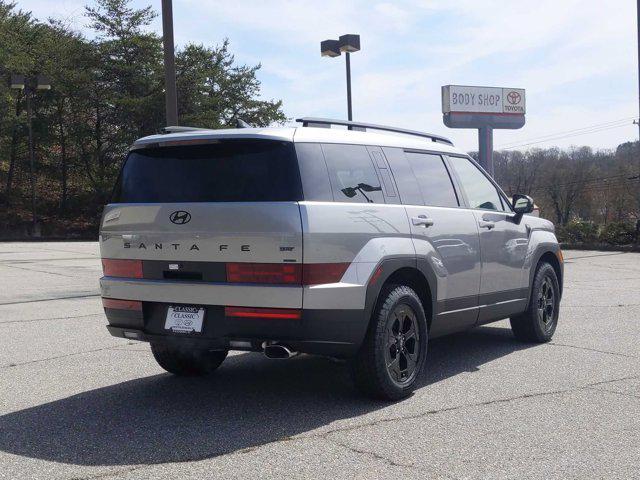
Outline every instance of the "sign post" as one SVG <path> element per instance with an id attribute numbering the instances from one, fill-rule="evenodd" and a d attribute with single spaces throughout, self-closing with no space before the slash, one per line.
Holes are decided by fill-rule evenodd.
<path id="1" fill-rule="evenodd" d="M 493 177 L 494 173 L 493 162 L 493 129 L 518 129 L 524 126 L 526 109 L 525 90 L 517 88 L 487 87 L 448 85 L 442 87 L 442 108 L 444 124 L 450 128 L 471 128 L 478 129 L 479 137 L 479 164 Z"/>

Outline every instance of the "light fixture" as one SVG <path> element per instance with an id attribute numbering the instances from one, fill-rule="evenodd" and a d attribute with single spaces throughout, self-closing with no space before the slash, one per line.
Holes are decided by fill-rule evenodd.
<path id="1" fill-rule="evenodd" d="M 340 45 L 338 40 L 326 40 L 321 42 L 321 56 L 336 57 L 341 55 Z"/>
<path id="2" fill-rule="evenodd" d="M 360 36 L 356 34 L 346 34 L 339 37 L 339 47 L 340 51 L 344 52 L 348 52 L 352 53 L 360 50 Z"/>
<path id="3" fill-rule="evenodd" d="M 25 87 L 25 79 L 24 75 L 11 75 L 10 84 L 10 88 L 12 89 L 23 90 Z"/>
<path id="4" fill-rule="evenodd" d="M 39 90 L 47 90 L 51 89 L 51 85 L 48 77 L 44 75 L 37 75 L 37 81 L 36 88 Z"/>

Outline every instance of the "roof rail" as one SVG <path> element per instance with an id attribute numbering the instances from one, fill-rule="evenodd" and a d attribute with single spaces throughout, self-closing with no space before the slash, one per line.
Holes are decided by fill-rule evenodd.
<path id="1" fill-rule="evenodd" d="M 445 137 L 433 134 L 412 130 L 399 128 L 388 126 L 351 121 L 312 117 L 296 118 L 296 122 L 302 123 L 304 127 L 311 126 L 318 127 L 331 128 L 331 125 L 337 125 L 346 126 L 351 130 L 367 131 L 368 129 L 392 132 L 421 137 L 430 139 L 434 142 L 438 142 L 454 146 L 453 142 Z"/>
<path id="2" fill-rule="evenodd" d="M 179 126 L 167 126 L 162 128 L 163 133 L 165 134 L 176 133 L 196 131 L 207 130 L 209 129 L 199 127 Z"/>

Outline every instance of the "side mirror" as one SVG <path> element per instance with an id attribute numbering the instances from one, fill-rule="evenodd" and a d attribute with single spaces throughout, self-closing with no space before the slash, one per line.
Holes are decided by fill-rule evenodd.
<path id="1" fill-rule="evenodd" d="M 512 197 L 512 205 L 515 213 L 519 215 L 531 213 L 534 209 L 534 203 L 532 198 L 526 195 L 517 194 Z"/>

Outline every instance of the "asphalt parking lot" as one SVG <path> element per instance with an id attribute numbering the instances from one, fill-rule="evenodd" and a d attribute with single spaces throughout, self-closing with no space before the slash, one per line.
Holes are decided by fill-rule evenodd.
<path id="1" fill-rule="evenodd" d="M 180 379 L 164 373 L 154 362 L 147 345 L 108 336 L 97 288 L 100 266 L 96 243 L 0 243 L 0 478 L 60 479 L 293 478 L 519 478 L 640 478 L 640 253 L 567 251 L 565 291 L 558 330 L 551 344 L 531 346 L 514 342 L 507 321 L 431 342 L 427 370 L 415 395 L 404 401 L 389 405 L 364 399 L 353 390 L 345 364 L 304 355 L 287 361 L 266 360 L 259 354 L 240 353 L 230 356 L 214 376 L 204 379 Z"/>

